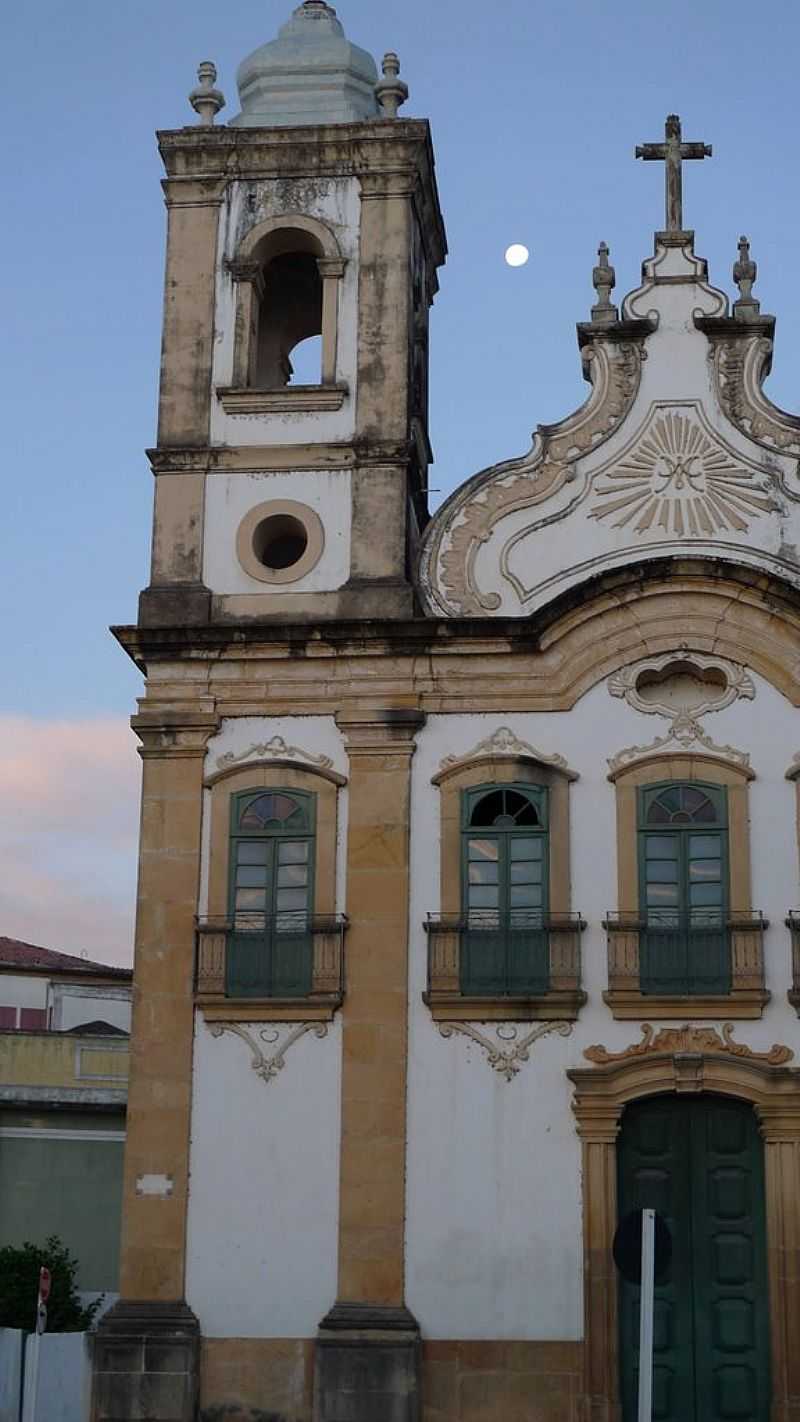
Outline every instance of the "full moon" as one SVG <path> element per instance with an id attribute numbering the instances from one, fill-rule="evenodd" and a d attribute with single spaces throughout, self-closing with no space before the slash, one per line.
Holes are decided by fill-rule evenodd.
<path id="1" fill-rule="evenodd" d="M 512 244 L 506 249 L 505 256 L 505 260 L 508 265 L 512 267 L 517 267 L 522 266 L 529 260 L 529 251 L 527 247 L 521 244 Z"/>

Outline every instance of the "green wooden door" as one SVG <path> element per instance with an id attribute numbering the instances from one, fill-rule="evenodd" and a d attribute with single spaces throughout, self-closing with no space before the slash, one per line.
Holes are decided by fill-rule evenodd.
<path id="1" fill-rule="evenodd" d="M 655 1289 L 653 1422 L 769 1422 L 769 1341 L 762 1148 L 753 1111 L 747 1104 L 712 1096 L 688 1100 L 664 1097 L 632 1106 L 625 1111 L 618 1155 L 620 1218 L 635 1208 L 654 1207 L 666 1218 L 673 1236 L 673 1257 L 668 1276 Z M 620 1282 L 621 1385 L 624 1422 L 634 1422 L 637 1417 L 639 1288 Z"/>

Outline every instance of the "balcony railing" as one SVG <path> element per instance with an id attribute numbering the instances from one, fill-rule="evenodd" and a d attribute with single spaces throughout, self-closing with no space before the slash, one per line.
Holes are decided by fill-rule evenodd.
<path id="1" fill-rule="evenodd" d="M 576 1009 L 582 1004 L 580 939 L 585 923 L 579 914 L 544 914 L 523 909 L 501 914 L 488 910 L 477 910 L 463 915 L 429 915 L 424 925 L 428 936 L 428 988 L 425 998 L 429 1005 L 484 1000 L 504 1000 L 563 999 L 562 1006 Z"/>
<path id="2" fill-rule="evenodd" d="M 608 937 L 609 995 L 632 993 L 664 997 L 725 996 L 732 994 L 764 994 L 764 967 L 763 936 L 767 923 L 760 911 L 727 912 L 717 909 L 696 909 L 687 911 L 669 910 L 609 913 L 604 922 Z"/>
<path id="3" fill-rule="evenodd" d="M 305 1000 L 330 1003 L 341 1002 L 344 991 L 344 936 L 348 921 L 344 915 L 308 915 L 299 911 L 275 915 L 249 914 L 234 917 L 212 917 L 198 921 L 196 990 L 199 1001 L 218 1001 L 222 999 L 255 999 Z"/>
<path id="4" fill-rule="evenodd" d="M 791 939 L 792 981 L 791 988 L 788 995 L 791 1002 L 800 1013 L 800 909 L 790 910 L 786 920 L 786 925 L 790 929 Z"/>

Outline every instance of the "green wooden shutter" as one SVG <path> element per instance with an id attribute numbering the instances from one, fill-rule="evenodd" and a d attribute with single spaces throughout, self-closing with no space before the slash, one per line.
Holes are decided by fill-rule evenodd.
<path id="1" fill-rule="evenodd" d="M 727 927 L 728 878 L 725 792 L 720 787 L 678 782 L 644 788 L 639 794 L 639 862 L 640 912 L 645 925 L 640 934 L 640 975 L 642 992 L 654 994 L 725 994 L 731 990 L 730 936 Z"/>
<path id="2" fill-rule="evenodd" d="M 546 926 L 548 883 L 547 795 L 543 788 L 520 785 L 498 786 L 481 786 L 463 796 L 463 910 L 465 925 L 461 935 L 460 971 L 461 991 L 466 995 L 531 995 L 546 992 L 549 981 L 549 944 Z"/>
<path id="3" fill-rule="evenodd" d="M 229 884 L 231 926 L 226 963 L 226 992 L 233 997 L 292 997 L 309 995 L 312 986 L 313 958 L 312 912 L 315 853 L 314 827 L 315 813 L 314 797 L 305 792 L 276 790 L 245 792 L 233 799 Z"/>

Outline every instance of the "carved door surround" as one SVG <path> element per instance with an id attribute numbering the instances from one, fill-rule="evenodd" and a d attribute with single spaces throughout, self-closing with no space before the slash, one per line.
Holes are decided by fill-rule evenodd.
<path id="1" fill-rule="evenodd" d="M 800 1422 L 800 1354 L 793 1339 L 800 1303 L 800 1071 L 783 1065 L 793 1054 L 781 1046 L 761 1054 L 733 1041 L 731 1024 L 726 1024 L 721 1037 L 715 1029 L 686 1027 L 676 1031 L 645 1029 L 643 1041 L 618 1054 L 590 1047 L 585 1055 L 601 1065 L 567 1072 L 575 1088 L 573 1107 L 582 1144 L 585 1338 L 583 1422 L 620 1422 L 617 1278 L 610 1250 L 617 1221 L 617 1169 L 616 1144 L 625 1107 L 631 1102 L 660 1094 L 717 1094 L 748 1102 L 754 1109 L 764 1143 L 772 1380 L 771 1422 Z"/>

